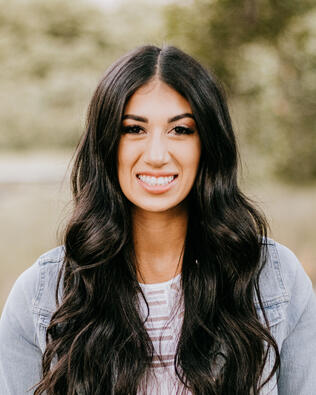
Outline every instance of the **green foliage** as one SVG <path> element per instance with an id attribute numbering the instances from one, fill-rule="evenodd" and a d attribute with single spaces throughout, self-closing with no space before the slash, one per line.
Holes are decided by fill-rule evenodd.
<path id="1" fill-rule="evenodd" d="M 74 147 L 83 129 L 86 108 L 97 82 L 109 64 L 126 51 L 144 43 L 152 43 L 160 45 L 165 42 L 179 46 L 195 56 L 222 80 L 229 96 L 233 117 L 241 142 L 241 146 L 254 175 L 272 173 L 286 180 L 306 182 L 316 179 L 316 105 L 316 8 L 312 0 L 190 0 L 171 3 L 165 6 L 145 0 L 131 2 L 127 0 L 116 10 L 110 11 L 83 0 L 12 0 L 8 2 L 0 0 L 0 148 Z"/>
<path id="2" fill-rule="evenodd" d="M 20 149 L 44 147 L 74 147 L 83 129 L 86 109 L 95 86 L 107 67 L 121 54 L 148 39 L 152 39 L 152 35 L 147 34 L 150 28 L 152 33 L 159 27 L 158 13 L 154 21 L 149 19 L 145 31 L 135 18 L 142 19 L 147 7 L 133 6 L 133 19 L 129 13 L 107 11 L 90 2 L 79 0 L 74 1 L 66 0 L 12 0 L 8 2 L 0 0 L 0 82 L 1 86 L 0 97 L 0 149 Z"/>
<path id="3" fill-rule="evenodd" d="M 1 2 L 0 15 L 1 93 L 1 105 L 0 112 L 2 132 L 0 136 L 0 146 L 20 148 L 32 146 L 48 146 L 52 145 L 63 146 L 71 145 L 78 136 L 79 124 L 82 118 L 77 114 L 83 112 L 86 95 L 93 85 L 97 70 L 101 62 L 99 55 L 110 45 L 107 41 L 101 18 L 97 11 L 79 2 L 47 1 L 13 1 L 7 3 Z M 106 59 L 102 56 L 104 64 Z"/>
<path id="4" fill-rule="evenodd" d="M 219 76 L 229 88 L 229 93 L 233 115 L 240 135 L 241 145 L 249 155 L 249 161 L 259 174 L 263 169 L 291 182 L 308 182 L 316 179 L 316 108 L 315 104 L 316 98 L 316 5 L 310 0 L 245 0 L 237 2 L 233 0 L 195 0 L 193 6 L 182 6 L 174 4 L 165 9 L 168 34 L 175 44 L 192 53 Z"/>

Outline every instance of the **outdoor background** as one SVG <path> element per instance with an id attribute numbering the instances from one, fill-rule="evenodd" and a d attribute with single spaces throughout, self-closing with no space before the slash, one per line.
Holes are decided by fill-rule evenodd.
<path id="1" fill-rule="evenodd" d="M 250 197 L 256 200 L 267 216 L 271 227 L 270 236 L 294 250 L 316 285 L 316 121 L 316 2 L 309 0 L 207 0 L 185 1 L 160 0 L 126 1 L 14 0 L 8 1 L 0 0 L 0 307 L 0 311 L 16 277 L 36 260 L 39 255 L 59 244 L 58 237 L 71 210 L 69 187 L 69 167 L 74 149 L 83 130 L 87 106 L 97 83 L 108 66 L 116 59 L 127 51 L 145 43 L 176 45 L 193 55 L 220 78 L 226 90 L 241 152 L 242 164 L 241 184 Z"/>

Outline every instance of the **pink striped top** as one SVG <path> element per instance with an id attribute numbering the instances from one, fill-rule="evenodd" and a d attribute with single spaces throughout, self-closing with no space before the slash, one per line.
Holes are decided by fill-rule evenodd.
<path id="1" fill-rule="evenodd" d="M 174 366 L 174 359 L 184 313 L 184 307 L 180 289 L 181 273 L 170 280 L 165 282 L 153 284 L 140 284 L 147 301 L 149 309 L 149 315 L 145 324 L 147 330 L 152 341 L 155 351 L 153 361 L 153 367 L 145 389 L 145 384 L 139 389 L 139 394 L 165 395 L 190 394 L 176 376 Z M 147 315 L 147 308 L 143 299 L 140 294 L 140 301 L 141 315 L 145 319 Z"/>

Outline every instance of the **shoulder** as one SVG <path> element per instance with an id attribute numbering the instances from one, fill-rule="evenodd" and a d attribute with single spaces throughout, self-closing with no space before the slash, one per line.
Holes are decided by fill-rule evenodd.
<path id="1" fill-rule="evenodd" d="M 39 257 L 34 264 L 24 271 L 17 279 L 9 295 L 7 302 L 15 306 L 22 306 L 27 303 L 28 307 L 34 313 L 41 313 L 47 311 L 52 312 L 55 308 L 55 293 L 59 271 L 60 271 L 64 258 L 64 248 L 60 246 L 47 252 Z"/>
<path id="2" fill-rule="evenodd" d="M 309 291 L 312 287 L 311 281 L 305 272 L 300 262 L 294 253 L 287 247 L 271 239 L 267 239 L 263 246 L 266 247 L 266 258 L 260 277 L 260 284 L 266 294 L 269 289 L 273 296 L 281 301 L 289 301 L 295 292 L 297 287 L 307 287 Z"/>
<path id="3" fill-rule="evenodd" d="M 275 319 L 279 319 L 284 318 L 284 314 L 289 315 L 293 324 L 298 320 L 300 315 L 304 309 L 313 292 L 313 289 L 311 281 L 305 272 L 301 264 L 293 252 L 285 246 L 271 239 L 266 239 L 263 244 L 263 253 L 266 249 L 266 255 L 262 270 L 259 279 L 259 285 L 263 306 L 266 312 L 270 310 L 276 313 Z"/>
<path id="4" fill-rule="evenodd" d="M 305 272 L 301 264 L 295 255 L 290 249 L 270 239 L 263 240 L 263 249 L 266 253 L 266 259 L 262 256 L 263 267 L 259 279 L 259 287 L 264 310 L 268 323 L 270 333 L 278 345 L 281 361 L 277 386 L 280 393 L 289 394 L 312 394 L 315 387 L 314 375 L 316 363 L 316 300 L 311 281 Z M 265 370 L 268 374 L 271 370 L 274 359 L 273 352 L 267 359 Z M 264 325 L 263 310 L 256 304 L 258 316 Z M 267 390 L 276 383 L 273 378 L 267 385 Z"/>
<path id="5" fill-rule="evenodd" d="M 23 343 L 40 347 L 43 352 L 45 348 L 45 329 L 50 321 L 51 316 L 56 308 L 56 302 L 55 297 L 58 275 L 64 259 L 64 251 L 63 247 L 58 247 L 39 257 L 36 262 L 21 274 L 16 281 L 12 288 L 2 312 L 0 323 L 0 339 L 18 344 L 23 348 Z"/>
<path id="6" fill-rule="evenodd" d="M 34 312 L 42 313 L 46 312 L 50 314 L 56 309 L 56 305 L 55 296 L 58 277 L 61 268 L 64 260 L 65 251 L 63 246 L 59 246 L 47 252 L 39 257 L 35 264 L 37 268 L 38 276 L 38 284 L 36 296 L 34 300 Z"/>

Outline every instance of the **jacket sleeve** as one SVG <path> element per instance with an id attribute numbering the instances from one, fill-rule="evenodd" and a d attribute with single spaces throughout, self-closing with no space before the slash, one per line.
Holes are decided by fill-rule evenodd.
<path id="1" fill-rule="evenodd" d="M 288 277 L 286 283 L 291 284 L 291 289 L 289 289 L 291 297 L 287 311 L 287 322 L 286 335 L 280 350 L 281 364 L 278 385 L 278 391 L 279 395 L 310 395 L 315 393 L 316 389 L 316 300 L 314 291 L 310 280 L 295 256 L 291 251 L 282 246 L 279 250 L 281 265 L 288 267 L 283 272 L 287 273 Z"/>
<path id="2" fill-rule="evenodd" d="M 38 291 L 39 277 L 40 270 L 38 265 L 34 264 L 19 277 L 15 283 L 9 295 L 2 314 L 0 322 L 0 394 L 11 395 L 30 394 L 34 392 L 31 388 L 40 381 L 42 352 L 39 346 L 35 326 L 35 320 L 33 310 L 33 305 Z"/>

